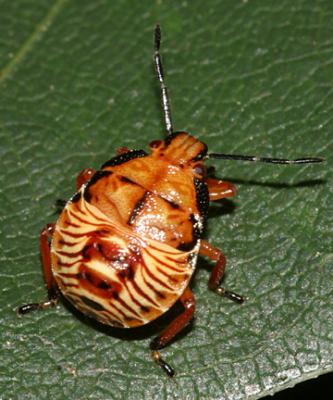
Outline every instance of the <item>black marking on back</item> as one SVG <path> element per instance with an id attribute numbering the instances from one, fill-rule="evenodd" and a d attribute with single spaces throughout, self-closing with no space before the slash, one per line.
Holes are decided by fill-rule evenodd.
<path id="1" fill-rule="evenodd" d="M 171 208 L 175 209 L 179 209 L 182 208 L 178 204 L 171 200 L 170 200 L 159 194 L 156 194 L 157 197 L 163 200 L 168 203 Z M 130 184 L 135 185 L 143 189 L 145 189 L 145 187 L 134 181 L 130 179 L 125 176 L 121 176 L 120 179 L 122 182 Z M 145 192 L 144 196 L 142 197 L 147 196 L 147 193 L 150 194 L 150 192 Z M 137 205 L 135 205 L 132 214 L 136 208 Z M 129 219 L 130 221 L 131 217 L 131 215 Z M 141 201 L 142 199 L 138 200 Z M 126 223 L 130 224 L 129 222 Z"/>
<path id="2" fill-rule="evenodd" d="M 100 304 L 84 296 L 80 296 L 81 301 L 88 306 L 88 307 L 93 309 L 97 311 L 102 311 L 106 309 Z"/>
<path id="3" fill-rule="evenodd" d="M 55 214 L 61 214 L 67 203 L 67 201 L 62 199 L 57 199 L 55 202 L 55 207 L 56 209 Z"/>
<path id="4" fill-rule="evenodd" d="M 112 158 L 103 164 L 101 168 L 102 169 L 106 167 L 114 166 L 119 165 L 125 163 L 130 160 L 137 158 L 141 158 L 147 156 L 147 153 L 143 150 L 132 150 L 128 152 L 117 156 Z"/>
<path id="5" fill-rule="evenodd" d="M 84 199 L 88 202 L 90 202 L 92 197 L 90 191 L 91 186 L 92 186 L 99 180 L 103 178 L 112 174 L 114 172 L 110 171 L 107 171 L 99 170 L 95 172 L 95 173 L 88 182 L 84 190 Z"/>
<path id="6" fill-rule="evenodd" d="M 121 176 L 120 179 L 120 181 L 125 183 L 137 185 L 137 183 L 130 179 L 125 176 Z"/>
<path id="7" fill-rule="evenodd" d="M 194 214 L 190 214 L 189 218 L 192 224 L 192 234 L 195 239 L 200 239 L 202 236 L 203 231 L 203 227 L 202 223 L 199 219 L 199 216 L 197 216 Z M 194 244 L 195 245 L 196 241 Z"/>
<path id="8" fill-rule="evenodd" d="M 70 200 L 73 204 L 74 203 L 78 202 L 81 198 L 81 192 L 76 192 L 72 197 Z"/>
<path id="9" fill-rule="evenodd" d="M 193 250 L 197 242 L 198 238 L 197 237 L 192 240 L 192 241 L 180 244 L 177 248 L 178 250 L 186 252 Z M 201 237 L 201 234 L 200 235 Z"/>
<path id="10" fill-rule="evenodd" d="M 161 196 L 158 196 L 169 204 L 171 208 L 175 209 L 179 209 L 181 208 L 180 205 L 179 205 L 176 203 Z"/>
<path id="11" fill-rule="evenodd" d="M 55 201 L 55 205 L 57 208 L 61 208 L 61 209 L 65 207 L 67 203 L 67 201 L 63 199 L 58 199 Z"/>
<path id="12" fill-rule="evenodd" d="M 204 219 L 205 220 L 207 216 L 208 212 L 209 204 L 209 194 L 207 185 L 205 181 L 201 179 L 197 178 L 194 178 L 194 183 L 196 194 L 196 200 L 198 209 L 201 215 Z"/>
<path id="13" fill-rule="evenodd" d="M 143 195 L 136 203 L 128 219 L 127 224 L 130 225 L 132 224 L 137 216 L 143 208 L 147 199 L 150 194 L 149 190 L 148 192 L 147 190 Z"/>

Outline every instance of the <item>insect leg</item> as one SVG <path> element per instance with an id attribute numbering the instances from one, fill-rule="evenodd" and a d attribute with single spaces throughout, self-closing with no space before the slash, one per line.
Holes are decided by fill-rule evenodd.
<path id="1" fill-rule="evenodd" d="M 90 168 L 86 168 L 80 172 L 76 179 L 76 187 L 78 191 L 84 183 L 85 184 L 96 172 L 94 169 Z"/>
<path id="2" fill-rule="evenodd" d="M 116 153 L 117 155 L 121 155 L 126 153 L 130 151 L 131 150 L 127 147 L 121 147 L 117 149 Z"/>
<path id="3" fill-rule="evenodd" d="M 168 343 L 181 331 L 185 328 L 192 319 L 194 315 L 195 307 L 195 299 L 190 289 L 188 287 L 183 294 L 179 299 L 185 310 L 179 315 L 163 330 L 161 334 L 151 341 L 150 346 L 151 351 L 152 349 L 152 357 L 165 371 L 169 376 L 173 376 L 174 372 L 172 368 L 160 357 L 158 350 L 164 347 Z"/>
<path id="4" fill-rule="evenodd" d="M 236 189 L 234 185 L 228 182 L 216 179 L 211 178 L 207 178 L 206 181 L 208 187 L 209 195 L 209 199 L 210 201 L 214 201 L 225 198 L 230 197 L 232 197 L 236 195 Z"/>
<path id="5" fill-rule="evenodd" d="M 54 229 L 55 224 L 47 224 L 41 232 L 40 237 L 40 248 L 41 260 L 43 269 L 44 277 L 48 293 L 48 300 L 43 301 L 38 303 L 32 303 L 26 304 L 18 308 L 18 314 L 22 315 L 35 310 L 44 309 L 56 305 L 59 299 L 59 295 L 57 289 L 57 285 L 54 278 L 51 267 L 50 246 L 49 241 L 53 235 Z"/>
<path id="6" fill-rule="evenodd" d="M 207 242 L 202 239 L 199 254 L 209 257 L 213 261 L 217 261 L 211 273 L 210 278 L 208 284 L 209 288 L 217 293 L 234 301 L 241 304 L 245 300 L 242 296 L 233 292 L 225 290 L 225 289 L 219 286 L 220 283 L 224 274 L 226 263 L 226 259 L 223 253 L 218 249 L 214 247 Z"/>
<path id="7" fill-rule="evenodd" d="M 95 170 L 90 168 L 86 168 L 79 173 L 76 179 L 76 189 L 79 190 L 83 184 L 84 184 L 93 176 L 96 171 Z M 63 209 L 66 205 L 68 201 L 61 199 L 57 199 L 55 205 L 57 209 L 57 213 L 61 213 Z"/>

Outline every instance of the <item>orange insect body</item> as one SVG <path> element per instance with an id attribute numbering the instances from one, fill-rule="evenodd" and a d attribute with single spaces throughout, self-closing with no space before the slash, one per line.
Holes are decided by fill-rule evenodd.
<path id="1" fill-rule="evenodd" d="M 149 323 L 170 309 L 178 299 L 183 308 L 182 312 L 174 318 L 150 344 L 153 359 L 170 376 L 174 375 L 174 369 L 160 357 L 159 350 L 169 343 L 193 318 L 195 310 L 195 298 L 190 289 L 189 284 L 194 271 L 198 254 L 209 257 L 214 263 L 208 283 L 210 289 L 238 303 L 243 303 L 243 297 L 220 287 L 226 263 L 224 254 L 202 238 L 209 202 L 234 196 L 237 190 L 231 183 L 206 176 L 204 160 L 210 158 L 286 164 L 318 163 L 324 159 L 311 157 L 293 160 L 215 153 L 207 154 L 207 145 L 185 132 L 173 132 L 170 107 L 159 50 L 161 34 L 158 24 L 155 29 L 155 48 L 154 59 L 157 76 L 160 86 L 165 125 L 167 135 L 165 140 L 156 140 L 150 143 L 151 155 L 142 150 L 118 149 L 118 155 L 107 162 L 97 172 L 90 169 L 82 170 L 77 179 L 77 193 L 66 203 L 56 224 L 47 224 L 40 234 L 40 248 L 44 277 L 48 292 L 48 300 L 42 302 L 25 304 L 17 310 L 21 314 L 55 305 L 59 299 L 59 291 L 80 311 L 107 325 L 125 328 L 137 327 Z"/>
<path id="2" fill-rule="evenodd" d="M 80 189 L 65 206 L 55 227 L 51 248 L 52 270 L 58 286 L 65 297 L 79 310 L 106 324 L 127 328 L 146 324 L 170 309 L 187 287 L 194 271 L 208 202 L 208 191 L 203 174 L 204 169 L 202 159 L 206 154 L 206 145 L 186 133 L 177 133 L 165 141 L 154 141 L 151 145 L 152 153 L 148 155 L 143 151 L 128 151 L 108 161 Z"/>

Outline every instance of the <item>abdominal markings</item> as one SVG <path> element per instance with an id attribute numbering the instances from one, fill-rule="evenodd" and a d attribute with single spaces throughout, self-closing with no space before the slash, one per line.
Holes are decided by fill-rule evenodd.
<path id="1" fill-rule="evenodd" d="M 147 238 L 138 237 L 128 225 L 120 226 L 112 221 L 96 207 L 83 200 L 84 196 L 77 196 L 77 201 L 68 203 L 64 211 L 54 234 L 51 247 L 51 252 L 54 275 L 61 290 L 68 299 L 81 311 L 108 325 L 123 327 L 133 327 L 145 324 L 167 311 L 183 292 L 189 281 L 193 272 L 195 261 L 193 255 L 198 249 L 186 252 L 178 250 L 166 244 Z"/>

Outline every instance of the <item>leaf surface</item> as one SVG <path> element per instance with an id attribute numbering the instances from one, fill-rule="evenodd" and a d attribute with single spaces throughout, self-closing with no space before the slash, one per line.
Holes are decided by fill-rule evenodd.
<path id="1" fill-rule="evenodd" d="M 333 369 L 332 185 L 332 114 L 333 8 L 330 2 L 294 1 L 241 1 L 177 2 L 79 1 L 60 0 L 52 2 L 26 0 L 17 2 L 2 0 L 0 19 L 0 151 L 2 163 L 0 179 L 1 256 L 0 261 L 1 398 L 44 399 L 257 399 Z M 56 219 L 54 201 L 59 198 L 67 199 L 73 194 L 75 177 L 85 167 L 97 168 L 114 155 L 116 147 L 145 148 L 151 140 L 164 137 L 157 86 L 152 64 L 153 28 L 158 21 L 163 31 L 162 55 L 171 100 L 175 130 L 188 130 L 205 142 L 211 151 L 279 157 L 325 156 L 326 164 L 309 166 L 277 166 L 215 161 L 216 174 L 237 184 L 238 195 L 233 201 L 212 205 L 206 235 L 210 242 L 222 249 L 229 262 L 223 285 L 248 297 L 245 305 L 239 306 L 218 297 L 206 288 L 211 264 L 201 259 L 192 285 L 197 301 L 195 322 L 163 351 L 163 356 L 177 369 L 177 377 L 171 381 L 151 362 L 148 348 L 149 342 L 171 315 L 144 329 L 124 332 L 94 326 L 63 305 L 54 309 L 17 318 L 14 310 L 23 303 L 41 300 L 45 295 L 38 253 L 38 235 L 43 225 Z"/>

